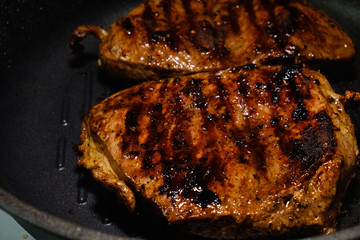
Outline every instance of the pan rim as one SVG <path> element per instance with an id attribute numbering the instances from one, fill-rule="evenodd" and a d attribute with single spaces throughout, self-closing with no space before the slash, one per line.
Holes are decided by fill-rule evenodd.
<path id="1" fill-rule="evenodd" d="M 96 240 L 118 240 L 143 239 L 141 238 L 125 237 L 117 236 L 113 234 L 98 231 L 76 223 L 69 221 L 46 212 L 39 209 L 19 199 L 15 196 L 9 192 L 4 189 L 0 185 L 0 209 L 1 209 L 8 213 L 13 217 L 18 218 L 30 224 L 39 228 L 44 231 L 57 236 L 68 239 L 85 240 L 91 239 Z"/>
<path id="2" fill-rule="evenodd" d="M 94 240 L 117 240 L 144 239 L 139 237 L 123 237 L 112 234 L 94 230 L 87 227 L 61 218 L 41 210 L 19 199 L 15 196 L 4 189 L 0 185 L 0 208 L 8 213 L 12 216 L 19 218 L 41 229 L 57 236 L 64 237 L 68 239 L 85 240 L 91 239 Z M 356 225 L 351 227 L 343 229 L 327 235 L 321 235 L 312 237 L 304 238 L 301 240 L 334 240 L 343 239 L 354 240 L 360 238 L 360 225 Z"/>

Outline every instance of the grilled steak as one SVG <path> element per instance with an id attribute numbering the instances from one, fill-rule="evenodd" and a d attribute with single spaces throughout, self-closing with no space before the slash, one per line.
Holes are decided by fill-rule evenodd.
<path id="1" fill-rule="evenodd" d="M 354 47 L 351 40 L 335 21 L 322 12 L 310 6 L 303 0 L 202 0 L 147 0 L 132 11 L 126 16 L 119 19 L 106 31 L 98 26 L 80 26 L 73 32 L 71 44 L 75 50 L 79 48 L 79 43 L 86 35 L 91 34 L 102 40 L 99 47 L 100 66 L 108 72 L 114 75 L 137 79 L 156 79 L 178 75 L 224 69 L 230 67 L 251 64 L 264 64 L 284 62 L 301 62 L 305 60 L 330 60 L 349 59 L 354 56 Z"/>
<path id="2" fill-rule="evenodd" d="M 354 172 L 358 151 L 353 126 L 341 103 L 352 99 L 349 93 L 347 98 L 335 94 L 325 77 L 318 72 L 296 66 L 280 66 L 258 67 L 249 65 L 213 73 L 209 72 L 156 81 L 149 81 L 119 92 L 92 108 L 83 123 L 80 150 L 83 154 L 78 163 L 91 171 L 93 176 L 109 188 L 117 192 L 120 199 L 131 209 L 136 209 L 137 196 L 150 202 L 169 222 L 195 234 L 213 238 L 239 238 L 316 233 L 327 233 L 334 230 L 341 203 L 341 199 Z"/>

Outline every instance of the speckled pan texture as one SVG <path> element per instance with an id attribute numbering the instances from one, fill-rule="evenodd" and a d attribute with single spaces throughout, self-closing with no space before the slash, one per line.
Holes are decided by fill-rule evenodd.
<path id="1" fill-rule="evenodd" d="M 98 39 L 86 38 L 83 43 L 86 47 L 85 53 L 80 57 L 74 58 L 69 47 L 70 35 L 77 26 L 84 24 L 100 25 L 106 28 L 112 23 L 138 5 L 141 1 L 98 0 L 92 1 L 48 1 L 44 0 L 24 1 L 2 0 L 0 4 L 0 166 L 0 207 L 13 215 L 36 239 L 138 239 L 198 239 L 177 232 L 161 220 L 146 211 L 132 215 L 125 208 L 118 204 L 114 193 L 108 191 L 95 181 L 87 171 L 77 166 L 77 158 L 74 148 L 78 144 L 82 120 L 90 108 L 112 94 L 136 84 L 128 80 L 117 81 L 99 70 L 97 65 Z M 360 173 L 351 183 L 343 201 L 343 206 L 339 219 L 339 231 L 327 236 L 313 236 L 312 239 L 360 239 Z M 312 0 L 310 2 L 338 21 L 352 39 L 356 47 L 360 46 L 360 2 L 349 0 Z M 322 71 L 337 93 L 343 94 L 346 89 L 360 91 L 360 59 L 358 55 L 353 61 L 327 65 Z M 348 112 L 356 129 L 357 138 L 360 139 L 360 108 L 354 108 Z"/>

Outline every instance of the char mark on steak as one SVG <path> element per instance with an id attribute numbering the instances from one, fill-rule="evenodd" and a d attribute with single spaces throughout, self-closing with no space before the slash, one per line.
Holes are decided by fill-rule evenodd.
<path id="1" fill-rule="evenodd" d="M 144 80 L 148 80 L 208 71 L 214 71 L 249 64 L 265 65 L 270 64 L 300 63 L 316 60 L 344 60 L 351 59 L 355 53 L 354 45 L 349 37 L 335 21 L 319 10 L 315 9 L 302 0 L 281 1 L 277 0 L 222 0 L 218 1 L 176 0 L 146 0 L 127 15 L 119 19 L 106 31 L 97 26 L 81 26 L 73 32 L 71 46 L 76 50 L 80 46 L 79 42 L 88 34 L 94 35 L 101 40 L 99 50 L 100 66 L 112 75 Z"/>
<path id="2" fill-rule="evenodd" d="M 130 209 L 134 209 L 137 203 L 135 196 L 140 196 L 150 202 L 165 218 L 170 224 L 181 225 L 188 231 L 205 237 L 228 238 L 241 238 L 301 234 L 305 227 L 310 232 L 329 232 L 334 231 L 341 204 L 340 201 L 353 174 L 357 161 L 358 150 L 352 124 L 341 102 L 352 99 L 349 94 L 347 98 L 336 94 L 325 78 L 318 72 L 294 65 L 261 67 L 245 66 L 214 72 L 201 73 L 157 81 L 148 81 L 117 93 L 92 108 L 84 120 L 81 138 L 82 143 L 79 149 L 83 154 L 78 163 L 91 170 L 95 178 L 109 188 L 114 190 Z"/>

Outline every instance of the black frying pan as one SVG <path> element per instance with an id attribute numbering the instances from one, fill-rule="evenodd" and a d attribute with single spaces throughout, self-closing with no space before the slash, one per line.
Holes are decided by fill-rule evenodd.
<path id="1" fill-rule="evenodd" d="M 117 82 L 97 69 L 97 40 L 90 38 L 85 39 L 86 52 L 81 58 L 74 58 L 68 46 L 70 33 L 79 25 L 86 24 L 102 25 L 106 28 L 119 17 L 125 15 L 141 1 L 111 0 L 77 0 L 49 1 L 45 0 L 21 1 L 2 0 L 0 4 L 0 168 L 0 207 L 12 214 L 21 224 L 39 239 L 61 238 L 78 239 L 185 239 L 196 238 L 183 235 L 168 227 L 162 221 L 146 213 L 132 215 L 117 203 L 114 194 L 105 190 L 91 178 L 88 172 L 77 167 L 77 157 L 73 149 L 78 143 L 82 119 L 91 106 L 113 93 L 132 85 L 131 81 L 123 80 Z M 322 9 L 339 22 L 352 38 L 356 46 L 360 46 L 360 2 L 352 0 L 313 0 L 312 3 Z M 360 177 L 353 180 L 344 199 L 344 204 L 339 221 L 339 231 L 326 239 L 355 239 L 360 237 Z M 329 68 L 323 70 L 337 92 L 342 94 L 347 89 L 360 90 L 360 57 L 347 64 L 334 64 Z M 349 111 L 357 130 L 360 129 L 360 108 Z M 325 239 L 317 236 L 313 239 Z"/>

